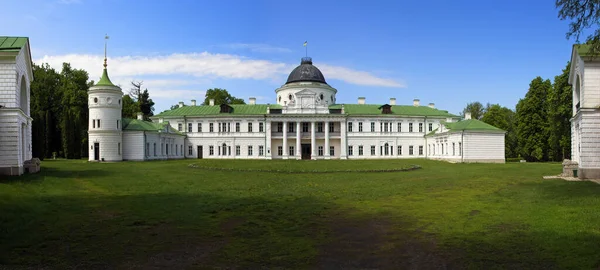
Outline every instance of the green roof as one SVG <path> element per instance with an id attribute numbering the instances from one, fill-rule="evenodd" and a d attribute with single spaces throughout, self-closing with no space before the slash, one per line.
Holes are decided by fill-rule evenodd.
<path id="1" fill-rule="evenodd" d="M 108 73 L 106 67 L 103 71 L 102 77 L 101 78 L 96 84 L 96 86 L 115 86 L 110 80 L 108 76 Z"/>
<path id="2" fill-rule="evenodd" d="M 445 123 L 446 127 L 451 131 L 462 130 L 475 130 L 496 131 L 503 131 L 503 130 L 495 127 L 479 120 L 473 119 L 467 119 L 469 120 L 464 120 L 457 122 L 449 123 Z"/>
<path id="3" fill-rule="evenodd" d="M 220 105 L 210 106 L 206 105 L 194 106 L 185 106 L 171 110 L 164 111 L 154 117 L 184 116 L 222 115 L 263 115 L 267 113 L 267 105 L 272 109 L 281 109 L 282 105 L 274 104 L 269 105 L 263 104 L 257 104 L 253 105 L 245 104 L 232 104 L 233 113 L 220 113 Z M 458 117 L 458 116 L 451 114 L 444 110 L 440 110 L 424 106 L 392 105 L 392 114 L 382 114 L 380 107 L 382 105 L 370 104 L 344 104 L 344 113 L 348 115 L 394 115 L 417 116 Z M 342 104 L 329 105 L 329 109 L 341 109 Z"/>
<path id="4" fill-rule="evenodd" d="M 181 133 L 174 129 L 167 123 L 156 123 L 148 121 L 127 118 L 123 118 L 123 130 L 134 131 L 160 131 L 165 129 L 165 127 L 168 129 L 168 133 L 172 133 L 181 134 Z"/>
<path id="5" fill-rule="evenodd" d="M 171 110 L 164 111 L 154 117 L 177 116 L 190 116 L 213 115 L 263 115 L 267 113 L 267 106 L 270 106 L 271 109 L 279 109 L 283 108 L 279 105 L 275 104 L 270 105 L 262 104 L 248 105 L 250 104 L 233 104 L 229 105 L 233 108 L 233 113 L 220 113 L 220 105 L 208 106 L 210 105 L 192 106 L 185 106 Z"/>
<path id="6" fill-rule="evenodd" d="M 444 110 L 440 110 L 426 106 L 395 105 L 391 105 L 391 115 L 419 116 L 427 116 L 450 117 L 458 117 L 458 116 L 451 114 Z M 383 105 L 371 104 L 344 104 L 344 113 L 350 115 L 383 115 L 380 108 Z M 341 104 L 336 104 L 329 107 L 331 109 L 341 109 Z"/>
<path id="7" fill-rule="evenodd" d="M 0 51 L 12 51 L 16 52 L 20 51 L 23 46 L 27 43 L 28 39 L 27 37 L 14 37 L 0 36 Z"/>

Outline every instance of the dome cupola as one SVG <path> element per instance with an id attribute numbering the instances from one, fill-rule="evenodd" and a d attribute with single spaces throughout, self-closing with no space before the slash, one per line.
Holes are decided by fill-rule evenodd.
<path id="1" fill-rule="evenodd" d="M 287 80 L 286 84 L 297 82 L 313 82 L 326 83 L 324 76 L 318 68 L 312 64 L 312 58 L 308 57 L 303 57 L 300 65 L 293 70 L 290 74 Z"/>

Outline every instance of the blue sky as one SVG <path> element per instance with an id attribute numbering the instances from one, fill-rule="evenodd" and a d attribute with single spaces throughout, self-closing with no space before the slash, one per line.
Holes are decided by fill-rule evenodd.
<path id="1" fill-rule="evenodd" d="M 322 71 L 329 84 L 338 90 L 337 103 L 356 103 L 359 96 L 365 96 L 368 103 L 384 104 L 393 96 L 399 104 L 411 104 L 416 97 L 425 105 L 432 102 L 439 108 L 457 114 L 470 101 L 497 103 L 512 109 L 525 94 L 530 81 L 537 76 L 553 79 L 567 64 L 574 41 L 565 39 L 568 22 L 559 20 L 553 1 L 311 1 L 187 1 L 61 0 L 9 0 L 0 11 L 0 24 L 6 26 L 0 35 L 29 36 L 35 63 L 47 62 L 58 69 L 63 61 L 88 71 L 91 79 L 97 80 L 101 73 L 105 32 L 109 35 L 109 75 L 127 91 L 130 80 L 143 81 L 156 103 L 156 114 L 179 101 L 204 100 L 204 90 L 215 87 L 224 88 L 239 98 L 257 97 L 259 103 L 275 103 L 275 89 L 284 83 L 289 73 L 305 54 L 303 43 L 308 40 L 308 54 Z"/>

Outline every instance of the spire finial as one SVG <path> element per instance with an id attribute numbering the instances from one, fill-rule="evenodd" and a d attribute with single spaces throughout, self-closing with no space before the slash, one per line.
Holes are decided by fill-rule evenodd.
<path id="1" fill-rule="evenodd" d="M 106 33 L 105 36 L 105 44 L 104 61 L 104 65 L 103 65 L 106 70 L 107 67 L 107 41 L 109 38 L 109 37 Z"/>

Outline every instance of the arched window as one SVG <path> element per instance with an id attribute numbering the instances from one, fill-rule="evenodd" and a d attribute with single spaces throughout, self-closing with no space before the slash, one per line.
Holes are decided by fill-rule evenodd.
<path id="1" fill-rule="evenodd" d="M 20 89 L 20 107 L 25 114 L 28 115 L 29 115 L 29 113 L 27 109 L 29 104 L 27 94 L 27 86 L 25 78 L 25 76 L 21 76 Z"/>
<path id="2" fill-rule="evenodd" d="M 581 106 L 580 101 L 581 103 L 581 84 L 579 75 L 577 75 L 574 91 L 573 103 L 574 105 L 573 111 L 573 115 L 575 115 L 579 110 Z"/>
<path id="3" fill-rule="evenodd" d="M 387 143 L 384 144 L 384 149 L 386 157 L 388 154 L 389 156 L 389 144 Z"/>
<path id="4" fill-rule="evenodd" d="M 223 143 L 222 146 L 222 155 L 225 156 L 227 155 L 227 147 L 225 143 Z"/>

